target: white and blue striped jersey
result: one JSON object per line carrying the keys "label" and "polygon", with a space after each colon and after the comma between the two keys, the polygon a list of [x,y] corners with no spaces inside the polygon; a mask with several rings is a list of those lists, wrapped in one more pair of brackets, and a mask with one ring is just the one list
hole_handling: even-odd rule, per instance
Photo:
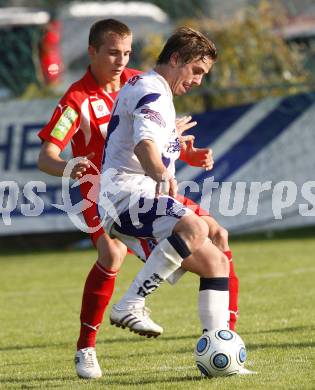
{"label": "white and blue striped jersey", "polygon": [[106,144],[105,158],[102,169],[100,193],[100,214],[105,213],[105,228],[108,232],[116,217],[128,209],[132,197],[139,197],[154,198],[156,185],[155,181],[146,175],[134,151],[136,145],[143,140],[152,140],[156,145],[160,153],[162,161],[170,174],[175,176],[175,162],[180,153],[180,145],[176,130],[176,115],[173,103],[173,96],[167,81],[155,71],[151,70],[145,74],[137,75],[131,78],[118,94],[108,129]]}

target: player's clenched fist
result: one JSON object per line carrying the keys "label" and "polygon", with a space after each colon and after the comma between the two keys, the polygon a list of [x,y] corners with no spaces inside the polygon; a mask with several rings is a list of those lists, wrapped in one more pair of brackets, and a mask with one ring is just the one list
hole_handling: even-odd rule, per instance
{"label": "player's clenched fist", "polygon": [[90,159],[94,157],[95,154],[93,152],[88,155],[84,157],[76,164],[72,170],[71,175],[70,175],[72,179],[77,180],[75,179],[80,179],[87,170],[88,169],[90,168]]}

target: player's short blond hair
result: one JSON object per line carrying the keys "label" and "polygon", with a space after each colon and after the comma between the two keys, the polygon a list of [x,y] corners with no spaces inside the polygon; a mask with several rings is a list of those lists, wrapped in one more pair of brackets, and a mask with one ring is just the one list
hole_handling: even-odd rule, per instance
{"label": "player's short blond hair", "polygon": [[117,20],[113,19],[104,19],[96,22],[91,26],[89,36],[89,45],[92,46],[98,50],[100,46],[104,43],[104,33],[114,33],[122,37],[128,36],[132,35],[131,31],[127,25]]}

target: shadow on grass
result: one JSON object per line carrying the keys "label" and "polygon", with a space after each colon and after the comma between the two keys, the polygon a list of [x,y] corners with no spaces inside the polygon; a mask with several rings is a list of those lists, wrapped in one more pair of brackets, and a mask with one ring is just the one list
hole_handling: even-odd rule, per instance
{"label": "shadow on grass", "polygon": [[10,345],[2,347],[0,347],[0,351],[13,351],[39,349],[54,348],[67,347],[71,347],[73,346],[68,343],[56,343],[52,344],[48,344],[22,345]]}
{"label": "shadow on grass", "polygon": [[[246,348],[249,350],[253,350],[273,348],[288,349],[294,349],[314,347],[315,346],[315,342],[310,341],[308,342],[295,342],[289,343],[291,342],[283,343],[275,341],[272,343],[266,343],[256,344],[246,343]],[[315,328],[314,326],[297,326],[295,327],[287,327],[272,329],[260,330],[247,332],[243,332],[242,335],[268,334],[277,333],[281,334],[290,333],[296,333],[300,332],[307,331],[312,335]]]}
{"label": "shadow on grass", "polygon": [[129,342],[133,343],[134,342],[138,343],[139,342],[150,341],[150,340],[155,342],[174,341],[197,339],[200,337],[200,334],[193,335],[173,336],[163,336],[155,338],[149,338],[132,334],[131,333],[130,337],[123,337],[112,339],[106,339],[100,340],[99,339],[98,344],[112,344],[116,343]]}
{"label": "shadow on grass", "polygon": [[[137,351],[124,354],[124,357],[131,358],[135,357],[137,358],[141,358],[145,357],[149,358],[151,356],[156,357],[157,355],[160,357],[165,356],[167,359],[171,353],[174,356],[182,354],[192,353],[193,351],[193,345],[191,348],[187,347],[185,348],[165,350],[159,350],[149,351],[137,352]],[[107,353],[103,354],[99,354],[97,355],[103,359],[107,359],[108,358],[112,361],[116,361],[121,362],[121,353],[116,354],[111,351],[107,351]]]}
{"label": "shadow on grass", "polygon": [[[98,341],[97,345],[107,345],[129,343],[137,343],[151,342],[158,345],[167,341],[173,341],[173,342],[185,340],[190,340],[194,342],[201,336],[198,334],[192,335],[174,336],[163,336],[159,338],[147,338],[134,335],[130,335],[130,337],[121,337],[113,339],[104,339]],[[0,351],[12,351],[54,348],[71,348],[73,347],[72,343],[53,343],[49,344],[21,345],[11,345],[0,347]],[[261,330],[245,332],[242,332],[242,336],[248,335],[261,334],[284,333],[288,332],[292,333],[306,331],[313,332],[315,328],[314,326],[299,326],[293,327]],[[310,342],[308,343],[300,343],[302,344],[294,343],[290,344],[290,343],[283,344],[284,347],[291,346],[295,348],[300,347],[314,346],[314,343]],[[265,344],[265,347],[281,346],[281,344],[271,343],[269,344]],[[248,349],[249,348],[257,349],[257,345],[253,344],[247,344]],[[186,349],[178,349],[178,353],[186,352]],[[135,353],[135,355],[140,355]]]}
{"label": "shadow on grass", "polygon": [[304,331],[308,331],[312,332],[315,330],[315,326],[298,326],[296,327],[287,327],[272,329],[261,330],[245,332],[242,332],[242,335],[259,334],[279,333],[284,333],[288,332],[291,333]]}
{"label": "shadow on grass", "polygon": [[[315,346],[315,342],[291,343],[278,343],[260,343],[258,344],[246,343],[246,349],[249,351],[253,351],[263,349],[270,349],[274,348],[281,349],[300,349],[313,347]],[[167,357],[170,353],[174,356],[184,354],[192,354],[193,350],[193,347],[188,347],[184,348],[180,348],[176,349],[159,351],[157,350],[154,351],[132,352],[125,354],[125,357],[131,358],[134,357],[141,358],[159,355],[160,356],[164,355]],[[103,357],[101,353],[99,356],[103,358],[109,358],[113,361],[121,362],[121,354],[116,354],[112,352],[108,351]]]}
{"label": "shadow on grass", "polygon": [[105,382],[105,385],[111,386],[118,385],[126,387],[138,385],[140,386],[154,384],[156,389],[163,388],[158,386],[164,383],[169,383],[167,384],[176,383],[184,383],[191,382],[191,383],[204,381],[205,380],[209,380],[202,377],[198,374],[196,375],[189,376],[183,377],[169,376],[166,378],[143,378],[136,381],[134,380],[131,381],[127,379],[126,380],[122,379],[123,380],[116,379],[118,380],[113,383],[114,382]]}
{"label": "shadow on grass", "polygon": [[[123,337],[112,339],[99,340],[97,344],[99,345],[103,345],[120,344],[128,342],[129,343],[137,343],[152,342],[160,344],[166,341],[197,340],[199,335],[174,336],[163,336],[162,338],[158,338],[154,339],[154,338],[149,339],[144,337],[139,337],[131,335],[130,337]],[[45,344],[23,345],[12,345],[4,346],[0,347],[0,351],[13,351],[38,349],[57,348],[73,348],[73,345],[70,343],[52,343],[50,344]]]}
{"label": "shadow on grass", "polygon": [[272,329],[267,331],[264,332],[266,333],[275,333],[292,332],[309,331],[311,332],[315,330],[315,326],[299,326],[297,327],[292,327],[276,329]]}
{"label": "shadow on grass", "polygon": [[311,342],[291,343],[276,343],[278,342],[272,343],[263,343],[255,344],[247,343],[246,345],[246,349],[250,351],[252,351],[262,349],[276,348],[279,349],[291,349],[308,348],[313,347],[315,346],[315,342]]}
{"label": "shadow on grass", "polygon": [[[72,385],[79,380],[76,376],[63,376],[59,377],[40,377],[42,378],[34,377],[29,377],[24,379],[12,378],[4,379],[0,379],[0,384],[20,384],[19,388],[23,389],[40,388],[36,385],[40,384],[42,389],[48,389],[60,387],[65,388],[66,383],[59,383],[61,384],[55,383],[53,384],[48,382],[60,382],[64,381],[71,382],[71,386]],[[34,384],[30,384],[31,381]]]}
{"label": "shadow on grass", "polygon": [[[48,382],[60,382],[64,381],[69,382],[72,386],[76,383],[84,384],[89,382],[88,380],[80,379],[74,376],[70,376],[52,377],[45,377],[37,378],[39,377],[32,378],[20,379],[16,378],[0,379],[0,384],[20,384],[22,389],[37,387],[37,385],[45,383],[45,388],[53,388],[61,387],[65,388],[66,383],[57,383],[53,384]],[[158,386],[159,383],[163,383],[198,382],[206,380],[199,375],[193,375],[180,378],[175,376],[171,377],[163,378],[143,378],[136,381],[131,381],[127,379],[119,379],[110,382],[105,379],[105,381],[101,379],[97,381],[100,386],[108,385],[106,386],[115,386],[122,385],[126,387],[136,385],[155,384]],[[126,373],[122,373],[121,372],[120,377]],[[113,374],[109,374],[109,376],[113,376]],[[33,385],[28,383],[33,382]]]}

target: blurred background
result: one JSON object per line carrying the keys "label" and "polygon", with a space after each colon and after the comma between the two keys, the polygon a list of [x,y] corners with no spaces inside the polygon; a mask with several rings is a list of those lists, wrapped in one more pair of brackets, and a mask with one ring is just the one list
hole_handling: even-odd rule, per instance
{"label": "blurred background", "polygon": [[[0,25],[1,43],[0,96],[7,99],[17,97],[28,98],[59,95],[71,83],[83,74],[88,63],[87,50],[87,39],[90,26],[97,19],[111,17],[119,19],[129,24],[135,36],[134,49],[130,65],[145,70],[152,65],[165,39],[174,28],[181,25],[186,25],[200,29],[209,34],[216,43],[220,54],[219,60],[208,81],[202,91],[198,90],[198,106],[194,98],[194,111],[256,101],[266,96],[277,96],[311,90],[315,75],[315,2],[311,0],[277,0],[272,2],[257,0],[171,0],[141,1],[97,2],[87,1],[29,0],[1,0]],[[188,109],[191,110],[190,99],[187,99]]]}
{"label": "blurred background", "polygon": [[[1,0],[0,8],[0,247],[16,245],[27,248],[39,236],[45,235],[45,245],[50,242],[70,243],[86,237],[75,228],[66,214],[51,205],[62,203],[60,180],[38,172],[36,162],[40,146],[37,133],[49,119],[54,107],[69,85],[83,75],[88,64],[87,48],[88,32],[92,22],[102,18],[116,18],[128,24],[134,35],[133,52],[129,66],[145,70],[152,66],[166,38],[176,27],[184,25],[194,27],[209,35],[218,47],[219,57],[214,69],[204,82],[202,87],[175,101],[178,114],[192,113],[199,124],[192,132],[196,135],[196,146],[214,148],[215,170],[206,173],[196,168],[188,168],[179,162],[179,180],[193,180],[200,184],[213,175],[215,181],[231,183],[231,191],[223,194],[222,187],[212,193],[187,191],[185,193],[199,202],[202,195],[211,200],[211,213],[234,234],[261,232],[272,234],[279,230],[315,226],[314,174],[315,118],[314,92],[315,88],[315,0],[233,0],[183,0],[129,1],[114,1]],[[270,182],[271,189],[262,193],[256,215],[248,211],[251,182]],[[43,181],[47,187],[42,191],[35,187],[29,192],[25,186],[31,181]],[[287,194],[296,189],[296,199],[291,202]],[[244,191],[235,191],[239,182],[246,183]],[[281,204],[281,219],[275,209]],[[36,214],[43,203],[43,212]],[[25,216],[25,204],[30,215]]]}

